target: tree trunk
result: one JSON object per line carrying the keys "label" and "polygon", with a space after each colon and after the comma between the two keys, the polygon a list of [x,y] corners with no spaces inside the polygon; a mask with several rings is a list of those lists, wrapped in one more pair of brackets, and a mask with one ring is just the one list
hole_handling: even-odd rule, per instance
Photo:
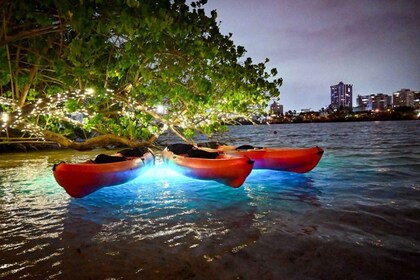
{"label": "tree trunk", "polygon": [[58,144],[63,147],[69,148],[80,151],[84,150],[88,150],[92,149],[96,147],[104,147],[108,145],[115,144],[122,144],[126,146],[130,147],[151,146],[156,139],[153,135],[149,140],[142,142],[133,141],[126,138],[115,135],[110,134],[98,136],[87,140],[84,142],[76,142],[69,139],[59,134],[49,131],[43,131],[44,136],[46,141],[52,141]]}

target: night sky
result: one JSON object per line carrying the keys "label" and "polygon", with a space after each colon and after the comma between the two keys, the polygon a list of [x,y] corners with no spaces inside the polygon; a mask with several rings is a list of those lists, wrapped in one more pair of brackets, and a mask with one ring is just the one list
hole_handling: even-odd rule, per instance
{"label": "night sky", "polygon": [[277,68],[280,77],[284,79],[283,85],[280,89],[281,93],[280,103],[284,105],[284,111],[292,110],[309,109],[316,111],[330,103],[330,86],[341,82],[353,84],[353,99],[355,107],[356,96],[377,93],[391,94],[402,88],[409,88],[413,90],[420,90],[420,0],[355,0],[349,1],[319,0],[209,0],[205,7],[206,11],[217,10],[222,34],[233,33],[234,44],[243,46],[247,49],[246,57],[251,57],[255,63],[263,62],[266,57],[270,59],[269,68]]}

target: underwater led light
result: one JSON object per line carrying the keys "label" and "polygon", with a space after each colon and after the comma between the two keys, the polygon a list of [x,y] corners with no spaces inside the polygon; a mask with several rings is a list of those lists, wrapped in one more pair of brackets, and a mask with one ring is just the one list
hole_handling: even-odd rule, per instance
{"label": "underwater led light", "polygon": [[159,179],[168,178],[175,178],[173,177],[182,178],[190,179],[177,172],[172,168],[171,168],[164,163],[162,163],[154,166],[154,167],[149,170],[148,175],[148,176],[152,176]]}

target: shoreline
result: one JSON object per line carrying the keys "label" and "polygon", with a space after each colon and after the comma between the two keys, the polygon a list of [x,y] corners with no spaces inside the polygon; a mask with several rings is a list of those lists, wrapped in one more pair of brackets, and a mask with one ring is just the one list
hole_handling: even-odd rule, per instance
{"label": "shoreline", "polygon": [[[65,150],[70,148],[64,148],[55,143],[49,142],[36,142],[26,143],[23,141],[21,142],[4,144],[0,143],[0,154],[12,153],[19,152],[44,151],[57,150]],[[420,120],[420,119],[355,119],[335,119],[331,120],[312,120],[290,121],[274,121],[257,123],[247,122],[240,122],[236,125],[264,125],[283,124],[287,125],[292,124],[297,124],[320,123],[341,123],[364,122],[373,122],[382,121],[386,122],[391,121],[416,121]],[[227,126],[236,126],[231,124]],[[102,148],[107,149],[107,146]]]}

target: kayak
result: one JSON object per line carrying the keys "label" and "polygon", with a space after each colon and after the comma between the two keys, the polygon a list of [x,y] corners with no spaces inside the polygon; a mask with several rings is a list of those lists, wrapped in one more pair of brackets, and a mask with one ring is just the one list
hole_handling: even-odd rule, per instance
{"label": "kayak", "polygon": [[126,149],[112,156],[101,154],[97,156],[95,160],[90,160],[79,163],[69,163],[61,162],[53,166],[53,175],[58,184],[71,196],[76,198],[80,198],[92,193],[104,187],[122,184],[134,179],[146,171],[150,166],[154,165],[154,156],[152,152],[148,150],[143,150],[143,152],[134,156],[127,151],[134,149]]}
{"label": "kayak", "polygon": [[[191,178],[203,180],[212,180],[234,188],[240,187],[251,172],[253,167],[253,162],[247,157],[242,155],[228,154],[221,152],[208,149],[199,149],[186,144],[174,144],[177,145],[184,145],[188,149],[183,152],[172,148],[173,146],[166,147],[162,152],[162,156],[163,160],[166,164],[177,172]],[[192,150],[188,150],[189,146]]]}
{"label": "kayak", "polygon": [[247,145],[238,147],[232,146],[222,146],[217,146],[217,150],[225,152],[249,157],[254,163],[254,169],[267,169],[300,173],[306,173],[316,167],[324,152],[323,149],[317,146],[308,148],[257,148]]}

